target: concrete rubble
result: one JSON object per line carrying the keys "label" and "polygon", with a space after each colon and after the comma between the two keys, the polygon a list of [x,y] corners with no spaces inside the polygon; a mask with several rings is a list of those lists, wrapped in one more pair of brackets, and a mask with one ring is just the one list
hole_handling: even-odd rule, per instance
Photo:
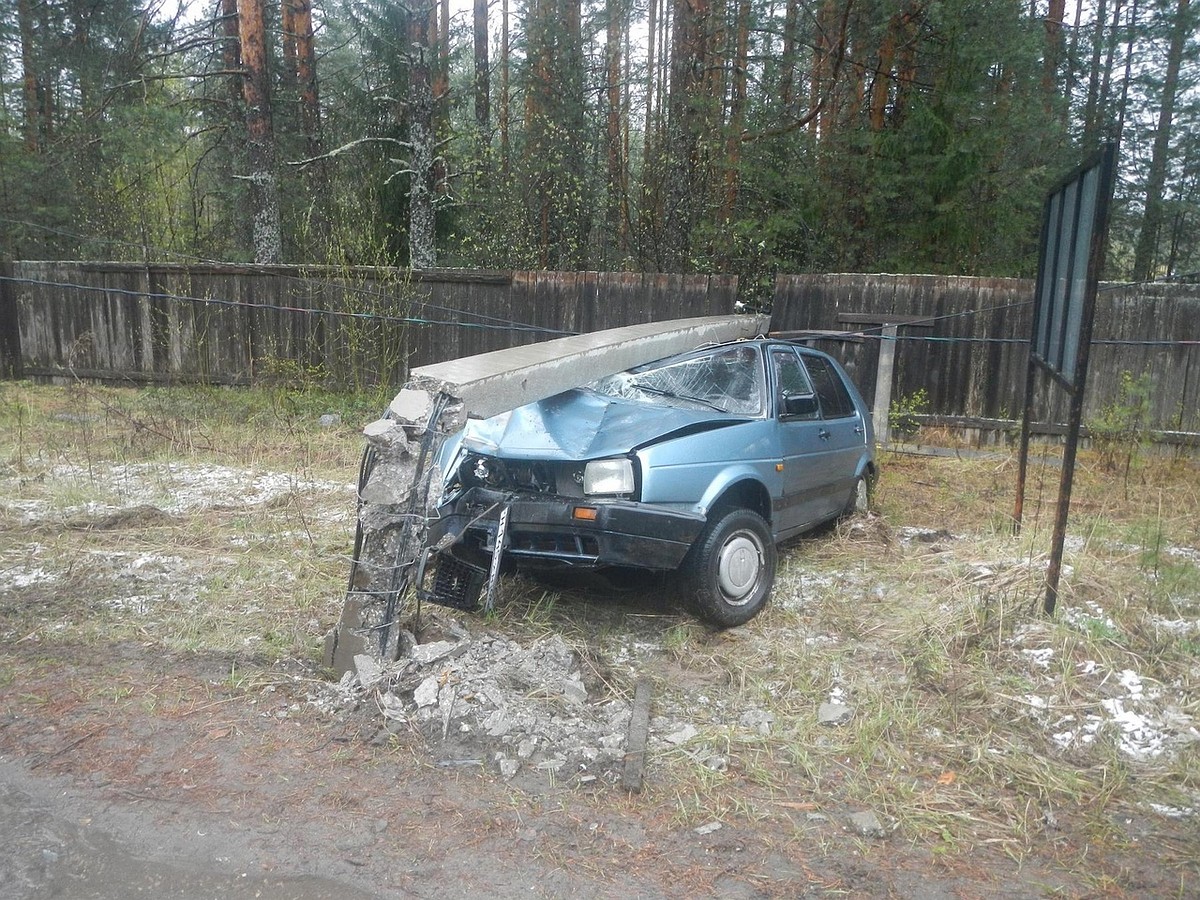
{"label": "concrete rubble", "polygon": [[631,713],[630,699],[590,689],[587,663],[559,636],[551,635],[526,646],[494,633],[416,644],[407,657],[383,666],[365,656],[356,657],[357,670],[310,701],[330,712],[361,707],[379,707],[383,728],[402,723],[420,730],[450,762],[464,756],[483,763],[510,779],[523,769],[561,777],[578,776],[585,783],[601,778],[612,782],[624,755]]}

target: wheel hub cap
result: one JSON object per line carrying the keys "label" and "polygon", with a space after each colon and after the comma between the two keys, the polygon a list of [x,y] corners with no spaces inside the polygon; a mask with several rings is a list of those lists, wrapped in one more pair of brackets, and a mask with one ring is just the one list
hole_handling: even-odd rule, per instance
{"label": "wheel hub cap", "polygon": [[756,585],[761,567],[761,557],[757,543],[743,535],[738,535],[729,541],[722,550],[719,563],[718,580],[722,591],[731,603],[737,604],[746,600]]}

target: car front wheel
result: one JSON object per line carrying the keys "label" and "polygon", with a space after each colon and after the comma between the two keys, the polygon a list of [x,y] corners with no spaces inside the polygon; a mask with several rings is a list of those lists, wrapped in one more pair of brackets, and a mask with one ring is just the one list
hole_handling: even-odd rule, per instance
{"label": "car front wheel", "polygon": [[684,561],[683,574],[688,595],[702,618],[719,627],[730,627],[746,623],[764,607],[773,585],[777,560],[776,549],[767,524],[758,514],[746,509],[733,509],[715,517],[701,534]]}

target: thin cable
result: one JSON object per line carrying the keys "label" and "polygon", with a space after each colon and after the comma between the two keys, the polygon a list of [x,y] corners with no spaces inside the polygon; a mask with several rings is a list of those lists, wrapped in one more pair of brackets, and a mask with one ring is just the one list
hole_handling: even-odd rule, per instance
{"label": "thin cable", "polygon": [[535,332],[571,336],[574,332],[516,323],[498,324],[441,320],[410,316],[400,316],[297,307],[214,298],[200,298],[181,295],[140,291],[118,288],[5,276],[0,276],[0,280],[14,283],[63,288],[143,298],[171,300],[202,305],[267,310],[359,320],[369,320],[397,324],[409,324],[425,326],[448,326],[483,330]]}
{"label": "thin cable", "polygon": [[[135,249],[144,253],[151,250],[160,255],[174,257],[183,262],[225,267],[238,266],[227,262],[180,252],[152,245],[136,243],[121,240],[94,237],[67,230],[0,216],[0,222],[38,229],[82,241]],[[424,306],[455,316],[471,317],[481,322],[490,322],[507,326],[522,326],[532,331],[543,331],[547,330],[528,323],[515,323],[509,320],[484,314],[426,302]],[[380,291],[343,284],[339,288],[346,293],[373,298],[380,296]],[[280,272],[277,277],[311,286],[313,280]],[[140,261],[130,261],[131,265],[154,265],[154,262]],[[558,333],[570,335],[576,332],[563,331]],[[246,271],[251,271],[251,267],[247,264]]]}

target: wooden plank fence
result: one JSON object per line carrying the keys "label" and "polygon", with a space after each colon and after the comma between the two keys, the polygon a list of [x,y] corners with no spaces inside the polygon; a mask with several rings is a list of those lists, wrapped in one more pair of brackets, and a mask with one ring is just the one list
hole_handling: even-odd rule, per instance
{"label": "wooden plank fence", "polygon": [[468,272],[449,270],[413,271],[381,268],[323,268],[62,262],[15,262],[0,281],[0,322],[13,345],[5,350],[9,373],[44,379],[71,377],[136,382],[186,382],[245,383],[267,377],[304,373],[320,375],[337,384],[402,383],[408,367],[574,333],[673,318],[730,314],[736,301],[737,276],[567,272]]}
{"label": "wooden plank fence", "polygon": [[[408,367],[572,333],[665,319],[731,313],[737,298],[737,276],[572,272],[492,272],[366,268],[146,265],[87,262],[14,262],[0,267],[0,377],[58,378],[79,377],[138,383],[204,381],[235,384],[278,375],[317,374],[340,386],[403,382]],[[900,327],[893,399],[927,392],[929,414],[958,420],[1011,422],[1020,418],[1034,285],[1026,280],[937,276],[779,275],[771,327],[775,331],[871,329],[854,321],[916,316],[928,324]],[[1084,419],[1095,416],[1118,397],[1122,373],[1148,374],[1153,383],[1151,426],[1166,431],[1200,432],[1200,286],[1154,284],[1101,286]],[[879,340],[855,342],[822,339],[818,344],[842,360],[872,403]],[[1046,389],[1037,398],[1034,417],[1046,424],[1066,421],[1063,392]]]}
{"label": "wooden plank fence", "polygon": [[[844,321],[868,315],[880,323],[890,318],[918,316],[928,324],[899,327],[892,401],[926,391],[929,414],[960,420],[1020,420],[1032,323],[1033,282],[1025,280],[937,276],[839,275],[782,275],[777,278],[771,328],[776,331],[865,329],[875,337],[855,343],[826,338],[816,343],[842,360],[872,404],[879,347],[878,330]],[[1136,378],[1147,372],[1153,385],[1149,426],[1161,431],[1200,432],[1200,285],[1141,284],[1137,285],[1102,285],[1098,298],[1085,406],[1085,421],[1117,401],[1124,371]],[[1035,400],[1034,419],[1044,423],[1066,422],[1066,399],[1063,391],[1042,389]]]}

